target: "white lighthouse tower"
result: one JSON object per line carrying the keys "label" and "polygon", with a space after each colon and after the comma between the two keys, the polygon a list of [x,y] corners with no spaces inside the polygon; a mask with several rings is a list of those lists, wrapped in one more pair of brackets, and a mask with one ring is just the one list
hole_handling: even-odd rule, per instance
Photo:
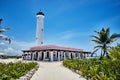
{"label": "white lighthouse tower", "polygon": [[36,15],[37,19],[37,23],[36,34],[36,45],[39,46],[43,45],[44,31],[44,13],[42,12],[38,12]]}

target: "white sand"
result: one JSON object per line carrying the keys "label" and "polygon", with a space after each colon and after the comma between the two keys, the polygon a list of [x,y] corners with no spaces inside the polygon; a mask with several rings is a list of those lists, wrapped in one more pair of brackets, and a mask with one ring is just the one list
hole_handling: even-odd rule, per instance
{"label": "white sand", "polygon": [[40,66],[38,70],[37,72],[36,70],[36,72],[31,79],[32,80],[87,80],[85,79],[79,75],[73,72],[67,68],[62,65],[62,62],[38,62]]}
{"label": "white sand", "polygon": [[13,62],[14,63],[20,61],[22,61],[22,59],[0,59],[0,62],[3,63],[8,63]]}

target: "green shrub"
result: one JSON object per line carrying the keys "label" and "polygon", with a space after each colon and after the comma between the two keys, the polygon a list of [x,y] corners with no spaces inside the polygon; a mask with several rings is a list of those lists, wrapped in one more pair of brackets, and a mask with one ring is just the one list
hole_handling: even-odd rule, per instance
{"label": "green shrub", "polygon": [[114,60],[120,60],[120,44],[116,45],[118,46],[112,47],[109,51],[110,55],[113,59]]}
{"label": "green shrub", "polygon": [[83,77],[87,76],[87,77],[92,79],[95,80],[95,79],[100,80],[120,80],[120,60],[113,60],[105,59],[101,60],[97,59],[83,59],[77,60],[79,59],[75,59],[73,60],[65,60],[63,61],[63,65],[64,65],[69,68],[71,69],[80,70],[82,72],[82,76],[85,76]]}
{"label": "green shrub", "polygon": [[78,59],[69,60],[65,60],[63,61],[63,65],[64,65],[69,68],[71,69],[80,70],[82,72],[82,76],[86,77],[91,78],[94,80],[97,80],[95,79],[100,80],[120,80],[120,44],[116,45],[118,46],[112,47],[113,48],[109,49],[109,52],[111,59],[104,58],[101,60],[95,58],[91,59],[82,59],[78,60]]}
{"label": "green shrub", "polygon": [[38,63],[33,62],[27,63],[23,63],[21,62],[13,63],[12,62],[7,64],[1,63],[0,64],[0,80],[15,80],[24,75],[27,73],[29,73],[27,72],[34,68],[37,64]]}

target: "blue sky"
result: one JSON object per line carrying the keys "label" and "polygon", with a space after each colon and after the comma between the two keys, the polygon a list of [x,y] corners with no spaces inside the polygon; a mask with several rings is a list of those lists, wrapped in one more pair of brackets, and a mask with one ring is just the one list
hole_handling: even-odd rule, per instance
{"label": "blue sky", "polygon": [[[11,55],[20,54],[22,49],[28,49],[32,46],[35,46],[35,42],[36,24],[36,13],[40,11],[40,10],[44,12],[45,16],[44,23],[44,40],[45,44],[52,44],[64,46],[68,46],[72,47],[81,48],[88,51],[93,51],[94,43],[90,42],[91,38],[90,36],[94,34],[94,30],[100,31],[99,30],[104,27],[105,28],[110,27],[111,31],[111,35],[113,33],[120,33],[120,0],[0,0],[0,18],[3,18],[2,27],[9,27],[12,29],[4,33],[4,35],[8,35],[12,40],[12,44],[8,45],[6,42],[3,46],[3,44],[1,44],[0,49],[3,49],[7,54]],[[120,43],[120,39],[113,44],[116,45],[116,43]]]}

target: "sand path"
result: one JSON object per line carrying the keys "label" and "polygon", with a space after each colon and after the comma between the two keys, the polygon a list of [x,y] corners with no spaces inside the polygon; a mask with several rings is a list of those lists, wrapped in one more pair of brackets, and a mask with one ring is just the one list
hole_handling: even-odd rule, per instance
{"label": "sand path", "polygon": [[79,77],[81,76],[73,72],[67,68],[62,65],[62,62],[38,62],[40,66],[38,70],[37,72],[36,70],[36,72],[31,79],[32,80],[87,80],[85,79],[81,77]]}

